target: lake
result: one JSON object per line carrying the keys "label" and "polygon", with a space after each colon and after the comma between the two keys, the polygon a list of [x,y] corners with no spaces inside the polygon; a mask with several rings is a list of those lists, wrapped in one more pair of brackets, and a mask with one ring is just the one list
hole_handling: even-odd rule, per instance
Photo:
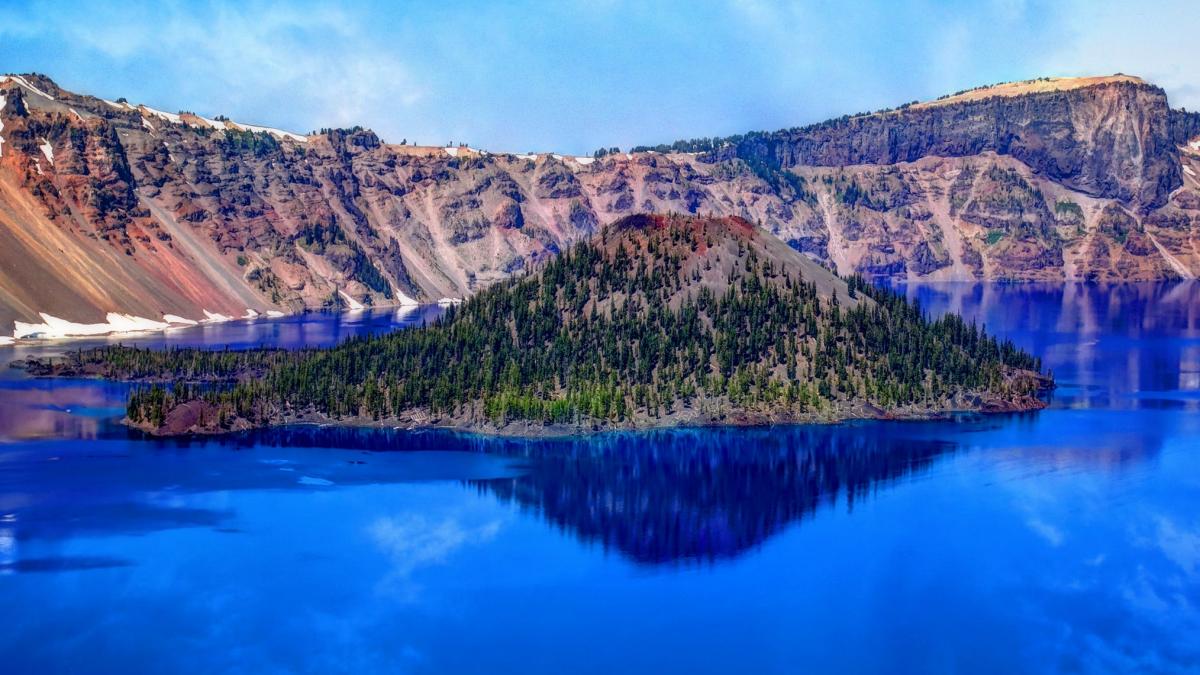
{"label": "lake", "polygon": [[[1039,355],[1060,383],[1047,410],[1022,415],[962,416],[953,421],[677,430],[549,440],[493,439],[466,434],[301,427],[208,440],[144,440],[118,425],[128,387],[110,382],[30,380],[14,369],[0,373],[0,652],[5,673],[112,672],[727,673],[734,672],[1195,672],[1200,661],[1200,283],[1141,285],[931,285],[902,289],[932,313],[957,311]],[[143,344],[228,346],[330,344],[350,336],[414,325],[438,315],[434,308],[237,322],[124,340]],[[0,362],[88,343],[0,347]]]}

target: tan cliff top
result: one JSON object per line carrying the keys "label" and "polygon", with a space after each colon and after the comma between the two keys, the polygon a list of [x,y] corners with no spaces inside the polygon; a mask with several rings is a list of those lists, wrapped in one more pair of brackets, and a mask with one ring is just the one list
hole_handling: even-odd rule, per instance
{"label": "tan cliff top", "polygon": [[973,89],[935,100],[913,104],[909,109],[926,108],[949,104],[975,101],[995,97],[1012,97],[1031,94],[1070,90],[1112,83],[1147,84],[1140,77],[1121,74],[1106,76],[1042,78],[1017,82],[1002,83]]}

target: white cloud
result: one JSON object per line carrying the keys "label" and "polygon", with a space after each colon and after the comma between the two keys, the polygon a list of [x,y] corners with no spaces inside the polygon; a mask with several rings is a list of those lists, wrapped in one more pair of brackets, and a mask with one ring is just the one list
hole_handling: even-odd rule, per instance
{"label": "white cloud", "polygon": [[1200,13],[1194,0],[1173,0],[1161,3],[1097,2],[1090,0],[1074,0],[1062,14],[1066,27],[1054,50],[1047,54],[1042,63],[1045,72],[1078,75],[1121,72],[1140,76],[1165,88],[1173,107],[1200,108]]}
{"label": "white cloud", "polygon": [[1174,563],[1184,572],[1191,577],[1195,576],[1200,566],[1200,531],[1193,529],[1178,526],[1173,520],[1165,516],[1159,516],[1157,520],[1154,540],[1165,557]]}
{"label": "white cloud", "polygon": [[[135,69],[173,84],[170,101],[162,95],[143,102],[168,111],[183,108],[211,115],[225,114],[242,122],[282,127],[303,133],[320,126],[340,126],[361,123],[384,110],[416,105],[429,89],[417,81],[403,62],[369,36],[368,15],[347,13],[335,8],[253,3],[172,6],[115,12],[105,7],[80,7],[74,12],[43,10],[0,25],[0,35],[39,35],[40,39],[56,41],[75,54],[72,59],[100,59],[115,66]],[[104,92],[134,99],[137,92]]]}
{"label": "white cloud", "polygon": [[434,519],[421,514],[414,513],[377,519],[368,529],[369,535],[391,560],[391,568],[380,589],[403,599],[412,599],[420,589],[412,580],[413,573],[419,569],[443,563],[454,553],[466,545],[484,543],[494,539],[503,526],[502,520],[494,519],[471,525],[464,525],[460,516],[450,515]]}
{"label": "white cloud", "polygon": [[1058,547],[1062,545],[1064,540],[1064,536],[1060,529],[1036,517],[1032,517],[1027,520],[1027,525],[1030,529],[1053,547]]}
{"label": "white cloud", "polygon": [[95,2],[0,3],[0,57],[9,69],[43,70],[69,88],[113,98],[121,96],[172,112],[181,108],[299,132],[326,126],[365,125],[389,140],[462,141],[494,149],[588,152],[596,146],[663,142],[683,137],[779,128],[940,95],[976,85],[1038,76],[1122,71],[1140,73],[1165,86],[1176,105],[1200,106],[1200,83],[1190,70],[1200,57],[1200,28],[1191,5],[1177,0],[1148,10],[1113,2],[1097,5],[1081,0],[991,0],[955,7],[933,0],[828,4],[789,0],[729,0],[719,3],[653,2],[453,4],[240,2],[134,3],[117,12]]}

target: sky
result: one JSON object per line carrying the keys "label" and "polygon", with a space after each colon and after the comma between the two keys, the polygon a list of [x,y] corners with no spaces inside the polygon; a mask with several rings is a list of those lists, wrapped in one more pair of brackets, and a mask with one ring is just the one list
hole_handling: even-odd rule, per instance
{"label": "sky", "polygon": [[983,84],[1040,77],[1124,73],[1141,76],[1165,88],[1173,106],[1200,110],[1200,8],[1194,0],[1146,3],[1075,0],[1024,0],[839,2],[743,0],[416,2],[136,2],[34,1],[0,0],[0,72],[42,72],[68,90],[175,111],[181,109],[304,133],[321,128],[359,125],[374,129],[385,141],[436,145],[465,143],[494,151],[587,154],[600,147],[619,147],[798,126],[845,114],[893,106]]}

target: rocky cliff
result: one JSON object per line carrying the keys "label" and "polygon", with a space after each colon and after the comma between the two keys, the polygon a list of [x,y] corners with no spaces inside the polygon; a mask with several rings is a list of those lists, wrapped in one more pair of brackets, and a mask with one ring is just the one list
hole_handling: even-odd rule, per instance
{"label": "rocky cliff", "polygon": [[459,298],[561,250],[615,219],[638,211],[738,215],[769,230],[809,257],[840,272],[914,279],[1152,279],[1194,275],[1200,268],[1195,239],[1200,220],[1198,116],[1170,109],[1162,90],[1130,77],[1038,81],[973,90],[932,102],[797,129],[591,159],[547,154],[526,155],[388,144],[366,129],[348,129],[301,135],[185,112],[174,113],[67,92],[43,76],[0,76],[0,335],[20,320],[27,334],[47,329],[47,315],[82,324],[185,320],[322,307],[397,304]]}
{"label": "rocky cliff", "polygon": [[841,118],[808,127],[766,134],[748,134],[714,153],[721,158],[758,159],[776,167],[874,165],[887,165],[913,162],[929,156],[968,157],[990,152],[1015,158],[1040,175],[1090,196],[1117,199],[1142,210],[1164,205],[1170,192],[1182,184],[1166,96],[1163,90],[1126,75],[1106,78],[1034,81],[979,89],[927,103],[911,104],[892,111]]}

